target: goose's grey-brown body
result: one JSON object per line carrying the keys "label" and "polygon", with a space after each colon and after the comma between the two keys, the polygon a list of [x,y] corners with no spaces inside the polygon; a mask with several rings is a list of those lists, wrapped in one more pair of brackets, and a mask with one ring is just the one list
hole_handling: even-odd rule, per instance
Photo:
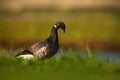
{"label": "goose's grey-brown body", "polygon": [[42,59],[44,59],[52,57],[58,50],[59,46],[58,41],[58,33],[57,32],[60,27],[65,33],[65,27],[66,27],[64,23],[62,22],[57,22],[57,23],[53,25],[50,36],[46,39],[36,43],[31,46],[27,48],[22,52],[16,55],[17,58],[21,58],[21,57],[25,59],[30,59],[35,56],[40,57]]}

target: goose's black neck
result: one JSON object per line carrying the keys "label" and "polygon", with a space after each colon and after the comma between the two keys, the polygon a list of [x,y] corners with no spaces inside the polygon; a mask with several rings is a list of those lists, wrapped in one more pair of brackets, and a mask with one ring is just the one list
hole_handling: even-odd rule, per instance
{"label": "goose's black neck", "polygon": [[58,35],[57,31],[58,29],[54,27],[53,27],[51,31],[50,38],[49,36],[49,41],[55,44],[57,43],[58,45]]}

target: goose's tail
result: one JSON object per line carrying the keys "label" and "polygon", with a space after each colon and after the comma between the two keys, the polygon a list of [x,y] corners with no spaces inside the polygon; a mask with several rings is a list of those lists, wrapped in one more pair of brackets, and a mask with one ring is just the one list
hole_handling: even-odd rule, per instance
{"label": "goose's tail", "polygon": [[33,53],[29,51],[26,49],[25,50],[21,52],[14,56],[17,58],[30,59],[34,57]]}

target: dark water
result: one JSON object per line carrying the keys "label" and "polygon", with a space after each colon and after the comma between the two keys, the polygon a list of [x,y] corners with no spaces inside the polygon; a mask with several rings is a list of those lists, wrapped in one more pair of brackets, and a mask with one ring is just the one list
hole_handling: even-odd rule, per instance
{"label": "dark water", "polygon": [[[109,60],[110,62],[115,61],[120,61],[120,52],[112,51],[96,51],[92,53],[90,53],[94,55],[95,59],[100,61]],[[84,52],[80,52],[80,56],[85,58],[88,57],[88,52],[82,51]]]}
{"label": "dark water", "polygon": [[120,61],[120,52],[110,51],[98,51],[96,55],[96,57],[99,61],[100,57],[102,60],[109,59],[107,60],[112,61],[116,60]]}
{"label": "dark water", "polygon": [[[103,61],[108,60],[111,62],[116,61],[120,61],[120,51],[93,51],[95,52],[91,52],[90,55],[94,56],[95,59],[99,61]],[[84,58],[88,58],[89,54],[89,52],[85,51],[78,51],[74,52],[76,51],[70,52],[66,51],[63,53],[66,53],[62,55],[64,56],[71,55],[72,56],[76,55],[81,57]],[[58,54],[55,56],[59,58],[60,55]],[[58,53],[59,53],[59,52],[58,51]]]}

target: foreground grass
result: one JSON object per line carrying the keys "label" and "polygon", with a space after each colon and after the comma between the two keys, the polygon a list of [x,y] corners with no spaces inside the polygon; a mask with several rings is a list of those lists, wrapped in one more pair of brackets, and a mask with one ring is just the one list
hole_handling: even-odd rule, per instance
{"label": "foreground grass", "polygon": [[79,79],[84,80],[119,80],[120,78],[120,62],[118,61],[109,62],[109,60],[107,59],[101,62],[95,59],[94,54],[92,54],[88,49],[88,54],[86,58],[82,58],[84,57],[74,55],[75,52],[70,50],[68,51],[67,51],[63,54],[67,54],[65,56],[63,55],[64,56],[60,55],[58,58],[57,56],[47,60],[41,60],[37,58],[35,58],[31,60],[16,59],[13,55],[4,55],[0,57],[0,79],[3,80],[81,80]]}

